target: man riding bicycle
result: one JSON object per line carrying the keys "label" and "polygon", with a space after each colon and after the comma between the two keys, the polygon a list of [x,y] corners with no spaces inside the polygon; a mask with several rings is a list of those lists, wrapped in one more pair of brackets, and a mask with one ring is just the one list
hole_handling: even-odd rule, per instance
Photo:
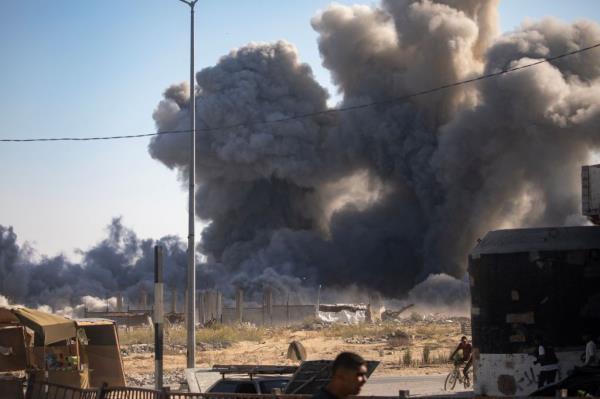
{"label": "man riding bicycle", "polygon": [[[466,378],[469,370],[472,365],[472,345],[468,341],[466,336],[462,336],[460,342],[457,347],[454,351],[450,356],[450,360],[454,361],[455,366],[459,367],[458,366],[464,363],[466,363],[463,369],[463,374]],[[459,350],[462,352],[462,357],[455,358],[455,357]]]}

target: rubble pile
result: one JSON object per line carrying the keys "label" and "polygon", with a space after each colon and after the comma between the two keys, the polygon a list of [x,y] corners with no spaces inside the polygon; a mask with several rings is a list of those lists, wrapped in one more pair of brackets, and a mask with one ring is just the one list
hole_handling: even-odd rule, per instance
{"label": "rubble pile", "polygon": [[373,344],[386,343],[387,341],[386,337],[372,337],[365,336],[361,337],[353,337],[345,339],[345,343],[352,344]]}
{"label": "rubble pile", "polygon": [[[128,345],[123,345],[120,347],[122,356],[128,356],[132,355],[154,353],[154,344],[132,344]],[[226,349],[232,345],[228,342],[214,342],[210,343],[202,342],[197,342],[196,345],[198,351],[206,351]],[[165,353],[172,354],[186,354],[186,346],[183,344],[165,344],[164,349]]]}
{"label": "rubble pile", "polygon": [[398,347],[407,346],[409,345],[411,341],[411,337],[405,332],[398,330],[390,334],[387,338],[387,343],[393,348]]}

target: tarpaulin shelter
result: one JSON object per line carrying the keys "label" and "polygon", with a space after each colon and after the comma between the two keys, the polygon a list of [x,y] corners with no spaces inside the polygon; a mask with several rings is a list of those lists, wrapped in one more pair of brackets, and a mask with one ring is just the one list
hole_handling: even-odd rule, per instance
{"label": "tarpaulin shelter", "polygon": [[4,308],[0,308],[0,399],[9,399],[22,398],[24,377],[22,372],[27,368],[27,355],[26,348],[27,342],[31,341],[19,319],[10,309]]}
{"label": "tarpaulin shelter", "polygon": [[4,308],[0,307],[0,325],[15,325],[20,324],[20,322],[17,316],[13,313],[11,309],[7,308]]}
{"label": "tarpaulin shelter", "polygon": [[25,371],[36,379],[64,385],[82,388],[101,386],[105,382],[109,385],[125,385],[123,366],[119,348],[117,332],[115,323],[109,320],[74,320],[58,315],[21,307],[0,308],[0,373],[5,372]]}
{"label": "tarpaulin shelter", "polygon": [[113,321],[104,319],[84,319],[80,320],[76,320],[77,327],[84,330],[88,342],[85,348],[90,371],[90,385],[96,387],[106,383],[110,386],[125,386],[126,384],[116,325]]}
{"label": "tarpaulin shelter", "polygon": [[24,326],[28,327],[35,332],[34,346],[40,346],[49,345],[58,342],[67,340],[76,336],[76,325],[74,321],[65,317],[36,310],[25,308],[15,308],[11,310]]}

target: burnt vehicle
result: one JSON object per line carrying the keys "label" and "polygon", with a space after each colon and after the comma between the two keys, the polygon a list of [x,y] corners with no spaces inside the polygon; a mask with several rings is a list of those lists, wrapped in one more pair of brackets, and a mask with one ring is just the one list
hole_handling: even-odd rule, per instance
{"label": "burnt vehicle", "polygon": [[[600,226],[541,228],[490,231],[469,254],[469,273],[471,290],[474,373],[474,390],[476,395],[509,396],[526,396],[550,385],[557,385],[575,372],[582,364],[581,355],[586,347],[582,337],[585,331],[595,337],[600,336]],[[547,348],[552,348],[557,358],[554,375],[551,382],[540,387],[540,373],[545,370],[533,354],[539,346],[533,340],[542,336]]]}

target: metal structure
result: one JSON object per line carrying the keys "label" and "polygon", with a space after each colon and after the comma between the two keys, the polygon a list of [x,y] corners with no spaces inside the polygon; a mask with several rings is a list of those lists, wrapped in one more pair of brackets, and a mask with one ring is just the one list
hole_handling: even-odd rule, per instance
{"label": "metal structure", "polygon": [[600,225],[600,164],[596,165],[586,166],[582,166],[582,211],[583,215],[587,216],[590,221],[596,225]]}
{"label": "metal structure", "polygon": [[162,247],[157,245],[155,248],[155,267],[154,271],[155,283],[155,290],[154,297],[155,301],[154,312],[154,339],[155,361],[155,388],[160,390],[163,386],[163,337],[164,309],[163,268]]}
{"label": "metal structure", "polygon": [[489,232],[469,254],[469,263],[475,383],[474,390],[476,395],[505,396],[527,396],[538,390],[539,377],[542,367],[531,354],[536,350],[535,336],[541,337],[544,343],[554,348],[558,361],[557,380],[562,380],[577,366],[581,365],[580,355],[585,349],[582,333],[588,331],[594,338],[600,334],[600,238],[600,227],[596,226],[569,227],[502,230]]}
{"label": "metal structure", "polygon": [[251,376],[263,374],[277,375],[288,374],[292,374],[296,372],[299,366],[291,365],[217,365],[213,365],[212,370],[218,372],[223,376],[231,374],[247,374]]}
{"label": "metal structure", "polygon": [[189,209],[188,244],[187,285],[187,308],[186,312],[187,336],[187,367],[192,369],[195,365],[195,353],[196,341],[195,337],[196,281],[195,258],[195,134],[196,130],[195,123],[195,95],[194,72],[194,7],[198,0],[178,0],[190,6],[190,111],[190,135],[191,139],[190,148],[189,179]]}

